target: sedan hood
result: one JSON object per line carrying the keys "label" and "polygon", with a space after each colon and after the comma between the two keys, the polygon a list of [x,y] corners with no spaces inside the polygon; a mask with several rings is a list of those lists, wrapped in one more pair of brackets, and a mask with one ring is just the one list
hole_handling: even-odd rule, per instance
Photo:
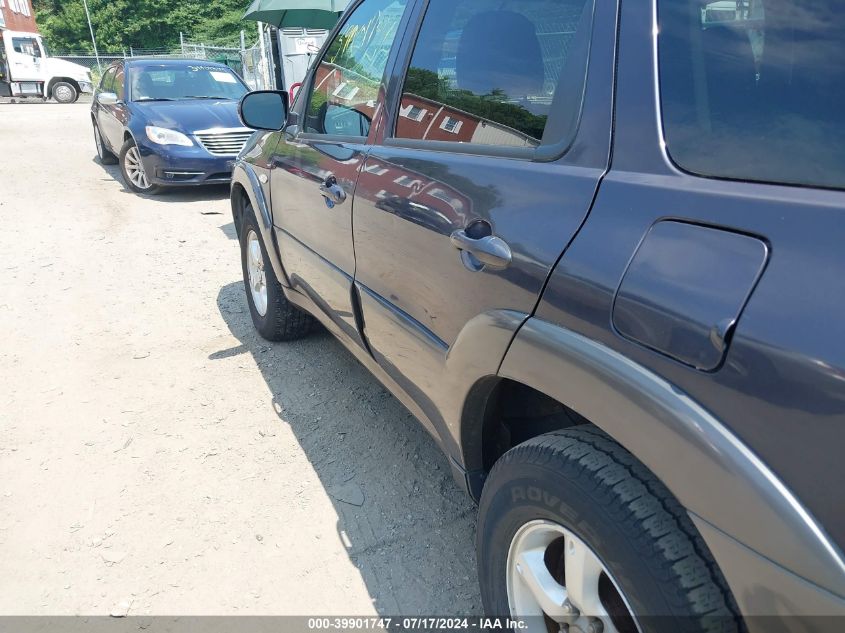
{"label": "sedan hood", "polygon": [[192,134],[196,131],[217,128],[239,128],[243,127],[238,115],[238,102],[229,100],[181,100],[171,102],[165,101],[133,102],[132,106],[140,116],[148,125],[153,125],[179,131],[186,134]]}

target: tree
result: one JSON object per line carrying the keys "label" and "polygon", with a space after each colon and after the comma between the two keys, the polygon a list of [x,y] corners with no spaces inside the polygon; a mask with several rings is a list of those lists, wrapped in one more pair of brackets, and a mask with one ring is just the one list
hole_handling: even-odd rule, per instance
{"label": "tree", "polygon": [[[247,4],[246,0],[89,0],[88,3],[99,46],[104,51],[119,51],[132,46],[138,48],[170,48],[179,44],[179,33],[184,32],[191,40],[200,40],[210,44],[238,44],[240,29],[252,29],[252,23],[240,20]],[[93,50],[82,0],[34,0],[37,22],[49,46],[54,50]]]}
{"label": "tree", "polygon": [[502,89],[493,89],[490,94],[478,95],[468,90],[451,87],[447,79],[439,76],[437,72],[424,68],[410,67],[402,92],[416,95],[509,127],[538,140],[542,137],[546,122],[546,115],[533,114],[521,104],[509,102],[507,93]]}

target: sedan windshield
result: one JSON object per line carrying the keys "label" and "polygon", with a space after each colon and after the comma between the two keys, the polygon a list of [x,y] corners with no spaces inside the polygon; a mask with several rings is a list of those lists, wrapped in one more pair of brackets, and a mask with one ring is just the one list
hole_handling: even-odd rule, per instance
{"label": "sedan windshield", "polygon": [[192,65],[188,66],[146,66],[132,69],[130,75],[132,101],[164,101],[198,99],[216,99],[239,100],[248,90],[241,80],[229,69],[217,66]]}

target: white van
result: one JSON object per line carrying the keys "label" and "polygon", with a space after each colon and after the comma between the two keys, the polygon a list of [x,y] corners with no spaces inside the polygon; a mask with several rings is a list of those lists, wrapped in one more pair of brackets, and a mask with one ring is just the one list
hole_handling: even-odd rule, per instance
{"label": "white van", "polygon": [[81,93],[89,93],[93,91],[90,71],[86,67],[60,59],[48,57],[41,35],[37,33],[15,31],[0,29],[0,97],[39,97],[45,99],[53,98],[60,103],[74,103]]}

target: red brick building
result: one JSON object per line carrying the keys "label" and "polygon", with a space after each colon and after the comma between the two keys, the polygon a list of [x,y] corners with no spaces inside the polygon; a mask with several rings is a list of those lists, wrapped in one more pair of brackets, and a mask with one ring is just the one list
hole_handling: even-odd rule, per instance
{"label": "red brick building", "polygon": [[514,129],[432,100],[409,93],[403,94],[397,125],[397,134],[400,138],[419,139],[436,141],[469,142],[493,145],[499,145],[533,147],[539,144],[538,141]]}
{"label": "red brick building", "polygon": [[15,31],[30,32],[38,32],[34,11],[32,5],[32,0],[0,0],[0,28],[3,28]]}

